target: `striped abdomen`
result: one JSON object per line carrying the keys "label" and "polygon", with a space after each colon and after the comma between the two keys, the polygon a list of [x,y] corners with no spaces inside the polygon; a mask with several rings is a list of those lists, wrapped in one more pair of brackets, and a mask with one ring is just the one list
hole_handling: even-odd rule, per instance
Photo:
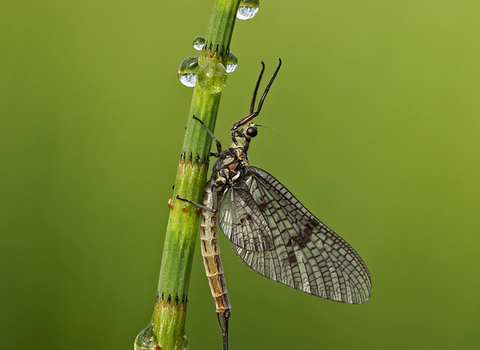
{"label": "striped abdomen", "polygon": [[[215,300],[217,313],[228,319],[231,307],[227,294],[226,282],[223,273],[223,268],[220,256],[220,250],[218,242],[217,227],[217,214],[208,210],[202,209],[202,213],[200,234],[202,255],[204,263],[206,274],[208,278],[212,295]],[[206,208],[213,209],[213,195],[210,182],[206,189],[203,204]]]}

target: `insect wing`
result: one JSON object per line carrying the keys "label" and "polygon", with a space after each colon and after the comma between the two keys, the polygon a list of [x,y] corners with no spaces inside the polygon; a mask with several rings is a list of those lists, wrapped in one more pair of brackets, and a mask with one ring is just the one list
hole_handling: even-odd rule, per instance
{"label": "insect wing", "polygon": [[249,192],[244,181],[240,178],[227,189],[223,195],[219,205],[219,224],[221,229],[224,234],[233,244],[242,248],[248,251],[260,251],[270,249],[273,245],[273,235],[264,217],[253,198]]}
{"label": "insect wing", "polygon": [[271,175],[265,171],[253,166],[248,166],[246,174],[243,178],[251,195],[267,221],[274,238],[273,246],[270,250],[262,251],[249,251],[237,245],[233,245],[234,250],[239,258],[254,271],[266,277],[304,292],[328,299],[347,303],[360,304],[365,302],[369,299],[371,292],[371,280],[367,266],[355,250],[343,239],[319,220],[304,206],[300,203],[290,191]]}

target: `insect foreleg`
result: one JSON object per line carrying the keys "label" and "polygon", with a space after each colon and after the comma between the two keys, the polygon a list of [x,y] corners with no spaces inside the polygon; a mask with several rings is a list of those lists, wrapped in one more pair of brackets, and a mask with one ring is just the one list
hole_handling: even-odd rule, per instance
{"label": "insect foreleg", "polygon": [[216,153],[212,152],[211,155],[216,157],[218,158],[222,150],[222,147],[220,141],[215,137],[213,133],[200,119],[195,116],[192,117],[201,123],[201,124],[207,131],[216,143],[217,148],[217,152]]}

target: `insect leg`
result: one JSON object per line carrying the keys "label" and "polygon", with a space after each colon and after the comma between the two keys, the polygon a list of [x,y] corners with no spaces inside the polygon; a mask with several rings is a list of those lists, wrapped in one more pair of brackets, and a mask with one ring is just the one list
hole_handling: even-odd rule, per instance
{"label": "insect leg", "polygon": [[265,99],[268,93],[271,86],[272,86],[282,64],[280,57],[279,59],[279,63],[270,81],[267,85],[261,97],[256,111],[253,111],[254,106],[257,92],[260,81],[263,74],[264,67],[264,63],[262,62],[263,67],[258,81],[255,89],[253,98],[250,110],[250,114],[247,116],[234,123],[231,128],[231,132],[235,131],[241,126],[252,120],[254,118],[259,115]]}
{"label": "insect leg", "polygon": [[207,131],[216,143],[217,149],[217,153],[213,153],[212,151],[211,155],[216,157],[218,158],[222,150],[222,147],[220,141],[215,137],[213,133],[200,119],[195,116],[192,117],[201,123],[201,124]]}
{"label": "insect leg", "polygon": [[217,213],[218,211],[218,209],[216,208],[212,208],[214,209],[205,206],[201,204],[195,202],[191,200],[182,198],[177,195],[176,197],[178,200],[185,201],[198,207],[205,210],[210,212]]}

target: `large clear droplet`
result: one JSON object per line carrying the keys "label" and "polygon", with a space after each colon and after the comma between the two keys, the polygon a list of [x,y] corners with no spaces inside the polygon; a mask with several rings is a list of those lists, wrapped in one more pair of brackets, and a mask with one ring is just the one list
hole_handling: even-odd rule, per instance
{"label": "large clear droplet", "polygon": [[145,329],[141,331],[135,340],[134,345],[134,349],[137,350],[155,350],[159,349],[159,348],[156,337],[154,333],[153,323],[150,323]]}
{"label": "large clear droplet", "polygon": [[248,20],[253,18],[257,13],[259,9],[259,0],[242,0],[240,3],[237,13],[237,18],[241,20]]}
{"label": "large clear droplet", "polygon": [[197,76],[198,60],[199,56],[189,56],[183,60],[180,64],[178,68],[178,78],[182,84],[188,87],[194,87],[196,82]]}
{"label": "large clear droplet", "polygon": [[231,73],[232,72],[236,69],[238,64],[238,60],[236,56],[233,52],[230,52],[228,58],[226,70],[227,73]]}
{"label": "large clear droplet", "polygon": [[226,85],[227,81],[227,76],[226,69],[222,63],[208,60],[202,65],[198,71],[198,82],[201,87],[207,92],[213,94],[221,92]]}
{"label": "large clear droplet", "polygon": [[197,50],[201,51],[206,42],[206,40],[205,38],[201,36],[198,36],[194,38],[193,43],[193,47]]}
{"label": "large clear droplet", "polygon": [[178,350],[188,350],[189,348],[189,344],[188,339],[186,335],[183,335],[182,340],[180,344],[180,346],[178,346]]}

